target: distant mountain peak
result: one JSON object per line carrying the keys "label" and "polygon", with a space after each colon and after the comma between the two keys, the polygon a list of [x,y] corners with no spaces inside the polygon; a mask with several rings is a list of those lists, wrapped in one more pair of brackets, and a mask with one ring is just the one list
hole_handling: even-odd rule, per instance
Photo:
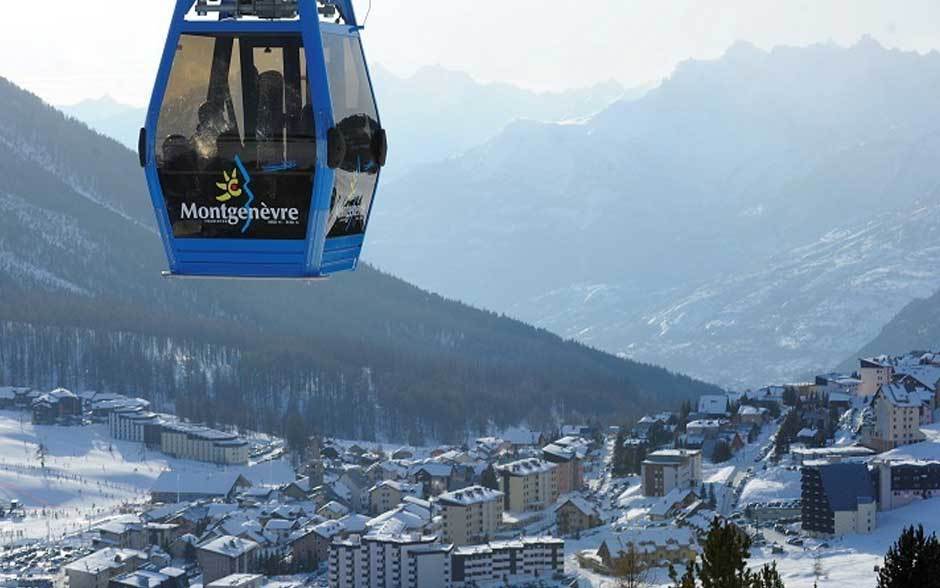
{"label": "distant mountain peak", "polygon": [[743,40],[738,40],[731,45],[726,51],[724,55],[724,59],[739,61],[744,60],[753,60],[766,58],[768,53],[750,42]]}
{"label": "distant mountain peak", "polygon": [[864,34],[852,47],[853,49],[862,50],[875,50],[882,51],[886,49],[879,41],[869,34]]}

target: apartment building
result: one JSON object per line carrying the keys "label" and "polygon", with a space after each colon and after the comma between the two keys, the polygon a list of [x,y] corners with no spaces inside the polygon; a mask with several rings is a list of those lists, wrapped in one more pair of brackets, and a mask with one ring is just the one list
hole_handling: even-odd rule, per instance
{"label": "apartment building", "polygon": [[584,469],[583,461],[589,449],[589,442],[579,437],[570,436],[561,438],[555,442],[544,447],[542,451],[542,457],[545,461],[555,464],[558,469],[558,490],[561,495],[581,490],[584,486],[583,473]]}
{"label": "apartment building", "polygon": [[452,546],[438,544],[436,536],[406,535],[397,536],[383,535],[352,535],[346,539],[333,541],[330,548],[328,579],[330,588],[422,588],[429,586],[444,588],[451,586],[450,553]]}
{"label": "apartment building", "polygon": [[886,358],[866,358],[860,359],[860,368],[859,373],[861,382],[857,389],[857,395],[869,397],[874,395],[880,386],[891,383],[894,375],[894,368],[892,364],[888,362]]}
{"label": "apartment building", "polygon": [[816,537],[833,537],[859,533],[870,533],[875,529],[877,504],[875,482],[866,464],[860,463],[836,463],[810,462],[801,469],[801,518],[803,531]]}
{"label": "apartment building", "polygon": [[932,394],[921,388],[910,389],[899,383],[888,383],[879,386],[871,402],[874,419],[873,425],[866,436],[865,444],[878,451],[887,451],[899,446],[922,441],[924,437],[920,430],[926,403],[932,399]]}
{"label": "apartment building", "polygon": [[696,489],[702,482],[702,454],[700,450],[694,449],[665,449],[650,453],[642,463],[641,468],[641,476],[644,496],[664,496],[675,488],[686,489]]}
{"label": "apartment building", "polygon": [[504,494],[499,491],[479,486],[470,487],[440,495],[436,501],[442,512],[443,541],[459,546],[487,541],[501,525],[504,502]]}
{"label": "apartment building", "polygon": [[559,491],[558,470],[556,465],[541,459],[531,458],[515,461],[507,464],[495,466],[500,487],[504,495],[503,500],[504,511],[521,512],[543,510],[552,505],[560,495]]}
{"label": "apartment building", "polygon": [[165,423],[161,431],[161,449],[164,453],[179,458],[227,465],[242,464],[248,464],[249,451],[248,442],[234,434],[183,423]]}
{"label": "apartment building", "polygon": [[885,461],[877,464],[879,510],[890,510],[901,507],[916,501],[940,496],[940,462],[934,461]]}
{"label": "apartment building", "polygon": [[466,588],[480,586],[518,586],[538,578],[549,578],[564,572],[564,540],[550,537],[525,537],[518,540],[495,542],[481,545],[458,547],[453,549],[451,568],[452,572],[452,588]]}
{"label": "apartment building", "polygon": [[108,415],[109,431],[113,439],[144,443],[146,426],[155,424],[160,422],[160,416],[137,406],[132,406],[114,410]]}

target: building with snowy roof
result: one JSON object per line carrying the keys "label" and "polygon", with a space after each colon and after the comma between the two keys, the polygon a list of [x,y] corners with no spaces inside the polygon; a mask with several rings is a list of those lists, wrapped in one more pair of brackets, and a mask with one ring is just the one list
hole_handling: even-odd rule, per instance
{"label": "building with snowy roof", "polygon": [[493,536],[501,524],[504,507],[503,502],[504,496],[502,492],[481,486],[470,487],[440,495],[436,501],[442,512],[442,532],[444,541],[458,545],[482,542]]}
{"label": "building with snowy roof", "polygon": [[803,531],[813,536],[828,537],[859,533],[870,533],[876,527],[876,487],[874,477],[865,463],[838,463],[834,464],[810,462],[801,468],[801,519]]}
{"label": "building with snowy roof", "polygon": [[82,418],[82,402],[80,398],[69,390],[63,388],[59,388],[41,395],[32,401],[32,424],[48,425],[73,421]]}
{"label": "building with snowy roof", "polygon": [[696,489],[702,480],[702,451],[697,449],[663,449],[648,454],[642,463],[641,470],[641,476],[644,496],[665,496],[675,488],[686,489]]}
{"label": "building with snowy roof", "polygon": [[697,409],[697,413],[707,418],[718,418],[728,416],[729,403],[727,395],[702,395],[699,399]]}
{"label": "building with snowy roof", "polygon": [[111,579],[135,571],[148,562],[148,557],[145,552],[134,550],[109,547],[98,551],[64,566],[65,573],[68,579],[70,588],[98,588],[102,586],[107,586]]}
{"label": "building with snowy roof", "polygon": [[206,588],[262,588],[265,582],[264,576],[257,574],[233,574],[214,581],[206,585]]}
{"label": "building with snowy roof", "polygon": [[235,434],[219,431],[205,427],[184,423],[165,423],[161,430],[161,449],[164,453],[178,458],[227,465],[243,465],[248,463],[249,453],[248,442]]}
{"label": "building with snowy roof", "polygon": [[177,471],[172,470],[162,472],[151,489],[151,502],[164,504],[217,499],[232,500],[241,489],[251,487],[251,482],[241,474],[232,472],[208,472],[183,470]]}
{"label": "building with snowy roof", "polygon": [[877,473],[879,505],[879,510],[890,510],[904,506],[916,501],[940,497],[940,461],[912,460],[885,460],[877,463],[875,467]]}
{"label": "building with snowy roof", "polygon": [[416,483],[408,483],[395,480],[385,480],[370,488],[368,492],[369,496],[370,514],[377,515],[386,512],[401,503],[405,496],[412,496],[420,498],[423,496],[423,488],[422,484]]}
{"label": "building with snowy roof", "polygon": [[207,584],[224,577],[240,573],[249,573],[257,571],[257,552],[260,546],[253,541],[229,535],[225,535],[197,547],[197,558],[199,565],[203,572],[203,583]]}
{"label": "building with snowy roof", "polygon": [[568,436],[560,439],[544,447],[542,451],[542,457],[545,461],[555,464],[558,469],[558,474],[559,494],[566,494],[581,490],[584,485],[583,475],[584,471],[583,461],[590,449],[590,441],[579,437]]}
{"label": "building with snowy roof", "polygon": [[558,467],[554,464],[544,460],[535,458],[529,458],[495,466],[500,488],[504,495],[504,511],[521,512],[544,510],[551,506],[557,499],[559,495]]}
{"label": "building with snowy roof", "polygon": [[534,581],[538,578],[549,578],[564,571],[564,540],[551,537],[524,537],[516,540],[493,542],[486,544],[453,548],[451,568],[453,588],[465,588],[473,586],[519,586]]}
{"label": "building with snowy roof", "polygon": [[873,425],[868,431],[863,442],[877,451],[887,451],[899,446],[922,441],[924,436],[919,427],[928,419],[932,421],[931,399],[933,394],[920,386],[908,386],[898,383],[887,383],[879,386],[871,402],[874,419]]}
{"label": "building with snowy roof", "polygon": [[148,571],[140,570],[116,577],[109,582],[108,588],[188,588],[189,584],[188,578],[185,571],[177,568],[165,568],[158,571]]}
{"label": "building with snowy roof", "polygon": [[333,541],[330,547],[328,579],[331,588],[345,588],[390,587],[415,588],[426,586],[445,587],[450,586],[450,553],[453,547],[439,544],[436,537],[413,534],[396,536],[376,534],[363,535],[353,535],[345,539]]}
{"label": "building with snowy roof", "polygon": [[590,503],[582,496],[578,494],[571,494],[560,498],[553,508],[555,515],[559,535],[570,535],[582,532],[586,530],[600,526],[603,522],[600,511],[596,506]]}
{"label": "building with snowy roof", "polygon": [[635,553],[641,565],[646,568],[666,564],[685,564],[695,558],[700,550],[692,529],[687,527],[661,527],[663,528],[632,529],[610,535],[604,539],[597,551],[598,556],[608,570],[614,570],[623,558],[631,556],[631,552]]}

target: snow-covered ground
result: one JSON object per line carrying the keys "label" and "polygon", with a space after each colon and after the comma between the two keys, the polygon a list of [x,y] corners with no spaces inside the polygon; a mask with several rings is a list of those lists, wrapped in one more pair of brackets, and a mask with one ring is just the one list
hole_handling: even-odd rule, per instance
{"label": "snow-covered ground", "polygon": [[740,502],[744,504],[755,502],[779,501],[799,499],[801,494],[801,475],[798,469],[789,470],[782,466],[768,466],[768,470],[763,470],[761,466],[755,468],[754,475],[746,484],[742,493]]}
{"label": "snow-covered ground", "polygon": [[[18,500],[27,510],[23,520],[0,519],[0,545],[22,538],[56,538],[86,529],[104,520],[120,514],[123,506],[145,502],[149,497],[149,491],[159,474],[168,469],[185,472],[221,471],[219,466],[170,458],[159,452],[146,450],[142,444],[112,440],[105,425],[79,427],[33,426],[27,413],[0,411],[0,501]],[[247,466],[234,468],[257,484],[276,484],[294,480],[294,473],[287,461],[267,461],[254,467]],[[40,453],[44,454],[44,468],[40,462]]]}
{"label": "snow-covered ground", "polygon": [[752,565],[761,565],[768,561],[775,560],[788,588],[812,588],[814,584],[814,558],[817,554],[824,574],[820,586],[842,586],[854,588],[874,588],[877,579],[873,567],[883,563],[884,554],[897,539],[904,528],[917,523],[922,523],[928,531],[935,531],[940,525],[940,499],[932,499],[887,512],[879,512],[877,516],[877,529],[870,535],[852,535],[827,541],[831,548],[816,550],[792,549],[783,554],[772,555],[769,549],[753,551]]}

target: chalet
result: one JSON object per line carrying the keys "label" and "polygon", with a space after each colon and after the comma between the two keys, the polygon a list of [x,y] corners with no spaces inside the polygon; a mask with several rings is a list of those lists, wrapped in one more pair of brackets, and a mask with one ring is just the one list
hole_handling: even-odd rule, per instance
{"label": "chalet", "polygon": [[597,553],[607,570],[616,569],[618,562],[633,550],[637,555],[643,567],[657,566],[662,562],[673,564],[686,564],[698,555],[699,547],[691,530],[687,528],[666,527],[662,528],[636,529],[616,534],[604,540],[598,549]]}
{"label": "chalet", "polygon": [[674,516],[699,500],[699,497],[695,491],[687,488],[675,488],[651,507],[648,514],[651,521],[660,521],[665,520]]}
{"label": "chalet", "polygon": [[32,423],[46,425],[71,422],[82,418],[82,403],[79,397],[70,391],[63,388],[59,388],[36,398],[32,403]]}
{"label": "chalet", "polygon": [[423,496],[436,496],[451,489],[451,481],[453,474],[453,465],[430,461],[413,466],[410,476],[413,482],[423,485]]}
{"label": "chalet", "polygon": [[555,514],[559,534],[563,536],[576,534],[602,525],[603,521],[599,509],[580,496],[576,495],[571,495],[560,498],[553,510]]}
{"label": "chalet", "polygon": [[317,515],[318,515],[328,520],[338,520],[350,514],[350,509],[343,504],[337,501],[329,501],[317,510]]}
{"label": "chalet", "polygon": [[311,479],[308,477],[302,477],[282,487],[281,491],[284,496],[291,499],[301,501],[308,500],[314,489],[311,483]]}

